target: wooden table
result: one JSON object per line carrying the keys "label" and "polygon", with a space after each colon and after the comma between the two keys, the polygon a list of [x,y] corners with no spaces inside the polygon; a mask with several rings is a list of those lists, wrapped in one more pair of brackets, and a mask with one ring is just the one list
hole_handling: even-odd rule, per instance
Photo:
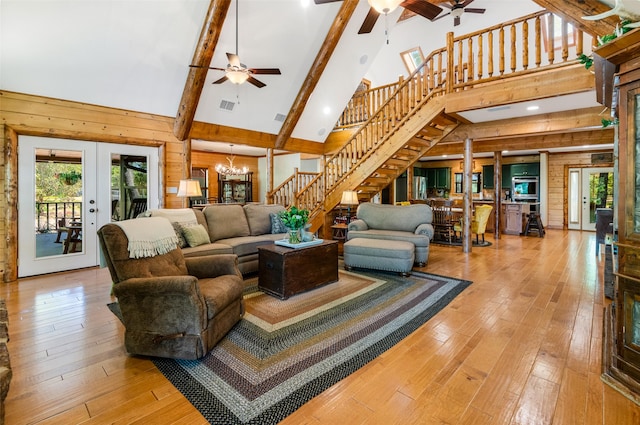
{"label": "wooden table", "polygon": [[78,244],[82,244],[82,239],[81,235],[82,229],[82,224],[76,222],[66,227],[67,231],[67,235],[65,240],[63,242],[64,249],[62,254],[73,253],[77,251]]}
{"label": "wooden table", "polygon": [[272,244],[258,247],[259,259],[259,268],[258,287],[267,293],[282,299],[286,299],[291,296],[338,280],[338,242],[333,240],[324,240],[321,244],[303,248],[289,248]]}

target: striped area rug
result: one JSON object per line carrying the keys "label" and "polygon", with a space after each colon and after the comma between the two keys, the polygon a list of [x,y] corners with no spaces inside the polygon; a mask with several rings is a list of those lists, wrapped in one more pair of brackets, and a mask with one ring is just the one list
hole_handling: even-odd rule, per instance
{"label": "striped area rug", "polygon": [[472,282],[416,272],[407,278],[385,273],[354,273],[341,270],[339,281],[283,301],[262,293],[257,287],[257,278],[248,279],[245,293],[246,315],[208,355],[196,361],[155,359],[154,363],[172,383],[202,414],[211,424],[276,424],[309,400],[386,351],[432,317]]}

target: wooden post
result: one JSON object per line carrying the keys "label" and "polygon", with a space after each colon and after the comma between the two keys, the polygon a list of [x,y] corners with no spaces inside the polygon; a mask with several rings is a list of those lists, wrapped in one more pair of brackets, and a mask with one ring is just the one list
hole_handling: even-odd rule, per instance
{"label": "wooden post", "polygon": [[407,172],[407,200],[409,201],[414,198],[413,197],[413,185],[414,173],[414,169],[413,165],[412,165],[408,167]]}
{"label": "wooden post", "polygon": [[4,222],[5,234],[4,268],[3,281],[7,283],[17,280],[18,276],[17,264],[18,256],[18,165],[18,134],[12,129],[0,124],[0,129],[4,142],[5,185],[4,189],[5,201],[5,218]]}
{"label": "wooden post", "polygon": [[502,168],[502,155],[501,151],[496,151],[498,152],[494,152],[494,191],[495,209],[494,216],[495,220],[494,229],[494,239],[496,240],[500,239],[501,230],[500,228],[501,218],[502,190],[501,192]]}
{"label": "wooden post", "polygon": [[446,66],[446,77],[445,93],[452,93],[454,84],[454,56],[453,58],[454,50],[454,32],[448,32],[446,38],[447,63]]}
{"label": "wooden post", "polygon": [[266,153],[266,204],[273,204],[274,175],[273,177],[273,163],[274,159],[273,152],[273,148],[267,148]]}
{"label": "wooden post", "polygon": [[464,207],[463,214],[463,231],[462,229],[463,239],[462,244],[464,253],[470,253],[472,246],[471,224],[472,212],[472,185],[473,163],[473,158],[472,139],[466,138],[464,144],[464,163],[463,186]]}

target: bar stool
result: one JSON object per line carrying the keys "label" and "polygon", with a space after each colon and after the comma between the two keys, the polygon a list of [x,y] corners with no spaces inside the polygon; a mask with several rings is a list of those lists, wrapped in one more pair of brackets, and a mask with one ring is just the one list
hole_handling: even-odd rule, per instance
{"label": "bar stool", "polygon": [[530,231],[537,231],[539,237],[544,237],[545,231],[540,217],[536,212],[532,212],[528,214],[528,218],[524,233],[522,235],[527,236]]}

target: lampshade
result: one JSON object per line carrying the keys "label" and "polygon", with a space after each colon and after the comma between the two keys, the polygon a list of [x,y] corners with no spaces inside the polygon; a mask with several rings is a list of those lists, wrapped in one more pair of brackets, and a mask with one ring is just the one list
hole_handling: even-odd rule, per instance
{"label": "lampshade", "polygon": [[180,180],[179,187],[177,195],[179,197],[198,197],[202,196],[202,194],[200,186],[199,181],[191,179],[185,180]]}
{"label": "lampshade", "polygon": [[342,193],[341,204],[344,205],[357,205],[359,204],[357,192],[353,191],[345,191]]}
{"label": "lampshade", "polygon": [[401,4],[403,0],[368,0],[369,5],[373,8],[378,12],[382,14],[387,14],[392,12]]}
{"label": "lampshade", "polygon": [[245,82],[248,78],[250,74],[246,71],[240,70],[228,70],[226,73],[226,78],[227,76],[228,80],[235,84],[241,84]]}

